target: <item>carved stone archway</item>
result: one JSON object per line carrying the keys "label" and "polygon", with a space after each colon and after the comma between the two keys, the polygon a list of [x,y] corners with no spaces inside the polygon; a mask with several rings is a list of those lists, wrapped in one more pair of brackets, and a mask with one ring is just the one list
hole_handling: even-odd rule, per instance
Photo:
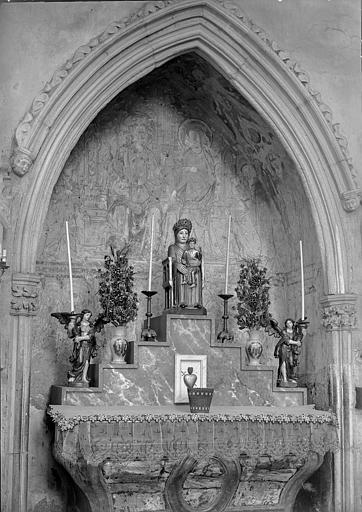
{"label": "carved stone archway", "polygon": [[[37,247],[53,189],[69,155],[84,130],[109,101],[129,85],[178,55],[193,51],[213,65],[249,102],[272,127],[293,159],[300,174],[315,223],[324,273],[325,294],[344,294],[346,290],[349,251],[343,235],[343,216],[360,206],[359,190],[348,155],[345,138],[340,134],[338,125],[333,124],[330,110],[309,84],[308,76],[288,54],[274,41],[234,6],[215,0],[166,0],[148,4],[129,18],[112,24],[101,34],[79,49],[54,75],[34,101],[30,110],[17,128],[13,156],[13,170],[19,175],[31,173],[30,187],[23,199],[14,233],[14,290],[18,282],[29,281],[28,285],[36,288],[35,270]],[[26,511],[27,466],[27,448],[29,396],[26,374],[30,374],[28,359],[31,337],[30,318],[37,310],[12,311],[14,353],[23,355],[13,361],[13,381],[18,381],[12,392],[10,407],[15,410],[10,427],[20,424],[22,428],[10,451],[20,455],[10,463],[9,479],[12,510]],[[27,306],[29,301],[25,296],[22,301]]]}

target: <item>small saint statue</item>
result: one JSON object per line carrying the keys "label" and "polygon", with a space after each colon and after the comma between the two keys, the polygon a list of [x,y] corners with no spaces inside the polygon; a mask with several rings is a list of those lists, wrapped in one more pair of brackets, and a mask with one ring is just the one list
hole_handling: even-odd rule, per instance
{"label": "small saint statue", "polygon": [[74,339],[72,353],[69,358],[72,367],[67,374],[68,385],[72,387],[89,387],[90,383],[89,368],[91,359],[95,357],[97,353],[96,332],[100,332],[104,325],[108,320],[101,313],[93,323],[91,320],[92,312],[88,309],[84,309],[79,313],[68,313],[64,312],[60,313],[52,313],[51,316],[57,318],[67,331],[68,338]]}
{"label": "small saint statue", "polygon": [[299,363],[299,357],[301,350],[302,342],[309,322],[305,319],[296,321],[290,318],[286,318],[284,325],[284,329],[280,329],[277,322],[273,319],[270,320],[270,326],[274,332],[271,333],[279,337],[279,338],[274,351],[274,357],[278,358],[279,362],[278,370],[277,385],[279,387],[285,387],[289,388],[293,387],[297,387],[296,369]]}
{"label": "small saint statue", "polygon": [[163,261],[164,273],[165,303],[165,310],[170,309],[177,310],[182,313],[206,314],[206,310],[203,305],[204,270],[201,246],[196,250],[196,238],[191,236],[192,224],[189,219],[184,218],[178,220],[173,227],[175,242],[168,247],[168,258]]}

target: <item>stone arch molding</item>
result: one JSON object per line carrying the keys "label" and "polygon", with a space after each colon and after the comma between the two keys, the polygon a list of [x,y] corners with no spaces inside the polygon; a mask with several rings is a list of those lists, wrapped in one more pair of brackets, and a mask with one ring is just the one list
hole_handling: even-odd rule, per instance
{"label": "stone arch molding", "polygon": [[[148,3],[128,18],[110,24],[104,32],[79,48],[71,58],[56,72],[37,97],[16,130],[12,160],[14,172],[21,177],[32,168],[34,179],[20,212],[15,252],[18,258],[18,268],[22,271],[33,272],[35,267],[36,245],[54,186],[69,154],[84,130],[104,106],[126,87],[177,55],[193,51],[209,61],[254,107],[271,125],[292,157],[301,176],[316,223],[322,254],[344,254],[344,242],[338,234],[343,232],[341,221],[341,210],[354,211],[360,204],[360,191],[348,151],[346,138],[341,134],[339,124],[334,124],[330,108],[322,102],[321,95],[312,89],[307,73],[265,32],[244,15],[238,7],[225,0],[165,0]],[[327,273],[335,284],[328,288],[338,292],[343,292],[343,267],[347,268],[346,261],[326,261]]]}

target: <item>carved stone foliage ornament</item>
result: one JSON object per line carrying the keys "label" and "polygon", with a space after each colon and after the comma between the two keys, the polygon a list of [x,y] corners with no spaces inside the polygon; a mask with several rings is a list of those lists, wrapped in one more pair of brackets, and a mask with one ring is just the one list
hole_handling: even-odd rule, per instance
{"label": "carved stone foliage ornament", "polygon": [[[144,19],[156,13],[173,5],[178,9],[182,8],[180,0],[164,0],[147,3],[129,17],[111,23],[104,32],[76,50],[74,54],[60,69],[56,70],[53,76],[45,85],[43,89],[35,98],[30,109],[17,127],[15,137],[16,147],[13,158],[13,168],[15,173],[21,176],[27,172],[32,164],[30,154],[26,155],[24,150],[28,150],[32,133],[35,128],[35,121],[55,94],[58,88],[73,72],[84,59],[92,58],[94,51],[99,51],[99,47],[108,43],[112,38],[116,38],[133,23],[137,29],[137,24]],[[247,30],[253,32],[288,68],[300,82],[317,105],[332,132],[350,171],[352,178],[357,186],[357,177],[352,164],[348,149],[348,145],[346,137],[340,133],[340,125],[334,122],[330,107],[322,101],[321,94],[310,86],[310,80],[308,75],[296,61],[271,38],[268,34],[245,15],[238,6],[224,0],[209,1],[208,7],[212,10],[212,3],[219,11],[220,5],[225,9],[225,14],[234,16],[238,22],[243,24]],[[346,211],[351,211],[359,206],[359,200],[344,202]],[[360,196],[360,190],[356,188],[357,196]],[[185,8],[190,7],[187,2]]]}
{"label": "carved stone foliage ornament", "polygon": [[321,310],[322,324],[327,330],[346,329],[351,329],[356,327],[357,321],[356,297],[352,295],[337,295],[335,296],[330,296],[321,300],[322,312]]}
{"label": "carved stone foliage ornament", "polygon": [[33,274],[17,273],[13,275],[12,282],[12,298],[10,304],[10,313],[13,315],[34,316],[38,313],[39,307],[39,288],[40,278]]}

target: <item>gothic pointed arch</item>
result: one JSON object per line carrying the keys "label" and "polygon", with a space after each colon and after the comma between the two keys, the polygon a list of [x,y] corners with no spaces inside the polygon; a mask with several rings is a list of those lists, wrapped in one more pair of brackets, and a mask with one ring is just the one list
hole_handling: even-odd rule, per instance
{"label": "gothic pointed arch", "polygon": [[106,104],[126,87],[176,56],[193,51],[199,54],[218,70],[250,103],[267,120],[293,158],[301,177],[315,222],[324,266],[326,286],[331,293],[344,291],[344,273],[347,266],[345,244],[342,225],[343,210],[352,211],[359,206],[359,189],[348,153],[346,141],[339,131],[339,125],[333,124],[331,112],[310,85],[307,73],[261,29],[249,19],[236,7],[222,1],[188,0],[175,1],[167,0],[148,4],[129,18],[113,23],[101,34],[82,47],[58,70],[35,99],[16,131],[13,155],[13,170],[19,175],[32,172],[31,185],[21,207],[15,241],[16,266],[20,272],[34,272],[36,248],[53,188],[70,152],[85,129]]}

